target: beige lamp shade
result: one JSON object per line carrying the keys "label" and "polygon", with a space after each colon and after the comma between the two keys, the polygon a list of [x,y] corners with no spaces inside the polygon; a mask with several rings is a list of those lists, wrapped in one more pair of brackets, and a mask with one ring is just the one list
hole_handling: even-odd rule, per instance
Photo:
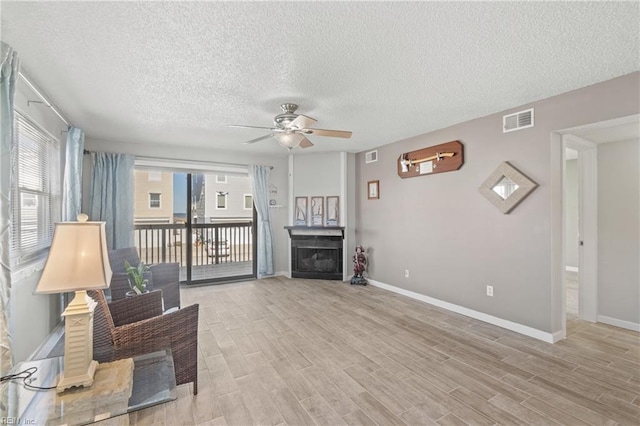
{"label": "beige lamp shade", "polygon": [[287,132],[283,133],[275,133],[274,136],[278,141],[280,145],[284,147],[289,149],[297,147],[304,138],[304,135],[298,133],[292,132]]}
{"label": "beige lamp shade", "polygon": [[112,276],[112,272],[108,258],[105,224],[104,222],[88,222],[86,215],[80,214],[78,222],[62,222],[56,224],[53,240],[45,267],[34,293],[58,293],[82,290],[103,289],[108,288]]}

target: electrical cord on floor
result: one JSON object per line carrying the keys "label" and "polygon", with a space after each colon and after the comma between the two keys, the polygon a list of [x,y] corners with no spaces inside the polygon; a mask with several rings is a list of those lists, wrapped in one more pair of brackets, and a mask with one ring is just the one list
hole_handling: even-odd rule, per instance
{"label": "electrical cord on floor", "polygon": [[0,382],[22,379],[24,387],[28,389],[35,390],[47,390],[56,389],[56,386],[48,387],[43,387],[35,386],[31,384],[33,381],[38,380],[34,377],[31,377],[38,371],[38,367],[30,367],[20,372],[0,377]]}

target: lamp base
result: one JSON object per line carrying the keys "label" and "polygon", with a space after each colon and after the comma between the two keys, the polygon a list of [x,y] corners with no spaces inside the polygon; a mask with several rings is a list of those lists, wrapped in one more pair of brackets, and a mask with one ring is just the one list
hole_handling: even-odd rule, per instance
{"label": "lamp base", "polygon": [[69,304],[62,315],[65,319],[65,346],[64,369],[57,387],[57,392],[61,393],[66,389],[76,386],[92,386],[95,372],[98,364],[93,358],[93,314],[96,303],[84,290],[77,290],[74,298]]}
{"label": "lamp base", "polygon": [[78,375],[70,376],[66,376],[64,372],[61,374],[56,390],[57,393],[61,393],[65,390],[72,387],[79,386],[91,386],[94,381],[95,372],[98,366],[98,361],[92,360],[89,365],[86,373]]}

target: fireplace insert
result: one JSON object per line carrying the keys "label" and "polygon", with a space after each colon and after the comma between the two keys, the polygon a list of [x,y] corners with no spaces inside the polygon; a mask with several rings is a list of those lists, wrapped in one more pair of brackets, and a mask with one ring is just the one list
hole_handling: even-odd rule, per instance
{"label": "fireplace insert", "polygon": [[293,236],[291,239],[292,267],[292,277],[297,278],[312,278],[334,280],[343,280],[343,241],[341,237],[335,236],[315,235],[313,236],[307,235]]}

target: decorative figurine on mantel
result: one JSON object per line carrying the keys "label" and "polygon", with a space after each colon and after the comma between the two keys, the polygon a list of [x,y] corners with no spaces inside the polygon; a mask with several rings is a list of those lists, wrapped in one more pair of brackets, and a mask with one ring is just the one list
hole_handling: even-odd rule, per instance
{"label": "decorative figurine on mantel", "polygon": [[365,270],[366,260],[365,251],[363,246],[359,245],[355,247],[355,253],[353,256],[354,270],[354,274],[352,278],[350,283],[360,285],[367,285],[367,280],[362,276]]}

